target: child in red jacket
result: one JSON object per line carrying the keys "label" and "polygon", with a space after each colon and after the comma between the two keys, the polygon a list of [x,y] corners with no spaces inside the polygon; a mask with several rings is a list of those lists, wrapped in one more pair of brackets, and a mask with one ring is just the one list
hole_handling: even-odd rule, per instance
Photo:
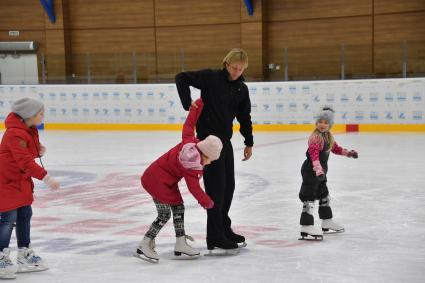
{"label": "child in red jacket", "polygon": [[154,249],[155,245],[154,239],[162,228],[171,217],[171,212],[173,215],[173,220],[176,236],[176,242],[174,251],[176,256],[180,256],[183,254],[190,257],[195,257],[199,256],[200,252],[187,244],[186,239],[194,240],[185,234],[184,225],[184,208],[183,201],[178,186],[179,181],[184,178],[189,190],[198,201],[200,205],[206,209],[212,208],[215,205],[208,195],[201,188],[199,181],[203,173],[203,166],[207,165],[219,158],[222,147],[222,142],[218,137],[210,135],[205,139],[200,141],[195,137],[194,130],[197,120],[202,110],[203,106],[202,100],[198,99],[191,108],[188,116],[183,127],[183,141],[171,149],[151,164],[145,171],[141,179],[142,186],[152,197],[157,209],[158,215],[156,219],[149,228],[136,251],[135,256],[152,262],[159,262],[159,257]]}
{"label": "child in red jacket", "polygon": [[[48,269],[46,263],[38,256],[33,251],[30,244],[30,222],[32,214],[33,191],[34,185],[32,177],[43,181],[49,187],[53,189],[59,189],[59,183],[47,174],[46,170],[37,164],[34,159],[43,155],[47,149],[39,141],[38,131],[36,126],[41,124],[44,117],[44,107],[43,102],[30,98],[16,100],[12,106],[12,111],[7,117],[5,121],[6,130],[3,136],[0,146],[0,278],[14,279],[16,272],[26,272],[39,271]],[[13,228],[15,222],[18,246],[17,269],[11,261],[9,245]]]}

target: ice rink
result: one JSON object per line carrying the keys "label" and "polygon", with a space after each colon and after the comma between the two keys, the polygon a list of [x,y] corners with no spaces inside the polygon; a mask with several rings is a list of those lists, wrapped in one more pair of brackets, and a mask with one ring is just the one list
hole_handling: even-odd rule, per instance
{"label": "ice rink", "polygon": [[[371,133],[335,134],[336,141],[342,146],[360,152],[357,160],[331,155],[329,162],[328,184],[335,221],[345,225],[346,233],[326,235],[322,242],[299,241],[299,219],[302,206],[297,197],[301,182],[300,167],[305,158],[308,133],[256,133],[252,160],[242,162],[243,141],[239,133],[235,133],[233,140],[235,155],[236,189],[230,214],[234,223],[233,230],[246,236],[248,246],[240,251],[239,255],[226,257],[201,257],[195,260],[175,260],[173,253],[175,239],[172,221],[168,223],[156,239],[160,262],[154,265],[131,256],[147,228],[156,216],[156,210],[149,196],[140,186],[140,176],[148,164],[179,142],[180,132],[40,132],[40,140],[48,149],[43,161],[48,172],[62,182],[63,188],[57,192],[50,191],[37,182],[36,199],[33,205],[32,242],[35,251],[49,263],[50,270],[38,273],[18,274],[16,282],[103,282],[354,282],[425,282],[425,150],[425,135],[409,133],[379,134]],[[205,233],[206,213],[197,203],[182,182],[181,186],[186,206],[186,233],[196,238],[194,245],[206,253]],[[16,259],[16,239],[12,236],[12,260]]]}

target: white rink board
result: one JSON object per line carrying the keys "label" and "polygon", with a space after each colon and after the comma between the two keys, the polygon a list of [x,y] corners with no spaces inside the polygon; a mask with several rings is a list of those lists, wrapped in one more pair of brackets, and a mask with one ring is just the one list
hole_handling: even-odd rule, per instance
{"label": "white rink board", "polygon": [[[336,110],[335,123],[340,124],[423,124],[425,107],[425,78],[416,78],[412,79],[393,79],[293,82],[270,82],[248,83],[252,107],[252,118],[254,124],[311,124],[316,113],[324,106],[331,106]],[[14,100],[27,96],[42,100],[46,106],[46,114],[45,123],[114,123],[137,124],[179,124],[184,121],[186,114],[182,107],[174,84],[143,84],[133,85],[122,84],[118,85],[6,85],[0,86],[0,120],[4,120]],[[193,88],[192,97],[199,97],[199,91]]]}

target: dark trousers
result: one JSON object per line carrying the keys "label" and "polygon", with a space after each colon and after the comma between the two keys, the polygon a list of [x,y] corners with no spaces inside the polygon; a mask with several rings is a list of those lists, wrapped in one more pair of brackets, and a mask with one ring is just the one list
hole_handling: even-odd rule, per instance
{"label": "dark trousers", "polygon": [[24,247],[28,247],[30,243],[30,223],[32,215],[32,210],[31,206],[25,206],[17,209],[5,212],[0,212],[0,251],[4,251],[2,250],[9,247],[11,237],[14,225],[16,222],[16,236],[19,248]]}
{"label": "dark trousers", "polygon": [[203,176],[206,193],[211,197],[214,202],[214,207],[207,210],[207,240],[223,240],[225,234],[231,230],[231,220],[228,214],[229,212],[232,201],[235,188],[234,165],[233,147],[230,141],[223,141],[223,148],[219,159],[213,162],[205,167]]}

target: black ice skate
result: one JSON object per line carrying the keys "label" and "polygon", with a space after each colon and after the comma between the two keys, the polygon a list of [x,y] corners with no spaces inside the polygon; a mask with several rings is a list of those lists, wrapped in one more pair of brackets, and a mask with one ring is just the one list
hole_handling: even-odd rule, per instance
{"label": "black ice skate", "polygon": [[322,241],[323,239],[323,233],[319,228],[314,226],[315,225],[303,225],[302,224],[300,233],[301,237],[299,240],[305,240]]}
{"label": "black ice skate", "polygon": [[245,237],[241,235],[234,233],[231,229],[230,232],[225,233],[226,238],[233,242],[237,244],[239,248],[243,248],[247,246],[247,243],[245,241]]}
{"label": "black ice skate", "polygon": [[205,256],[224,256],[235,255],[239,253],[239,251],[238,244],[227,239],[222,239],[220,240],[207,240],[207,244],[208,252]]}

